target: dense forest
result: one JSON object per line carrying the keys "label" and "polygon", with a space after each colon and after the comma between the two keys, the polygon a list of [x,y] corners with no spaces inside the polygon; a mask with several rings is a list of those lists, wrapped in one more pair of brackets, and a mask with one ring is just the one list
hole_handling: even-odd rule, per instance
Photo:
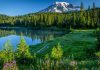
{"label": "dense forest", "polygon": [[96,8],[95,5],[95,3],[93,3],[93,7],[91,9],[90,6],[89,6],[88,10],[84,10],[84,7],[82,2],[81,5],[80,11],[76,12],[60,13],[37,13],[29,14],[21,16],[15,16],[13,17],[4,15],[0,15],[0,27],[5,27],[3,26],[8,27],[6,26],[13,27],[52,27],[50,26],[56,27],[54,26],[59,27],[63,27],[67,28],[65,27],[70,28],[68,27],[75,28],[97,28],[100,24],[99,25],[100,21],[100,8]]}

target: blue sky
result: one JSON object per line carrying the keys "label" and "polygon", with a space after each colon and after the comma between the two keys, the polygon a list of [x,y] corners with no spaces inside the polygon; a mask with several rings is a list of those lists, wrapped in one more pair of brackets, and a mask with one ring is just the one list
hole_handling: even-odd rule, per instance
{"label": "blue sky", "polygon": [[82,1],[83,2],[85,7],[89,6],[89,5],[93,6],[92,5],[94,1],[97,7],[100,7],[100,3],[99,5],[100,1],[100,0],[4,0],[0,0],[0,14],[4,14],[12,16],[19,15],[21,15],[29,13],[33,13],[41,10],[47,7],[57,1],[59,2],[60,1],[61,2],[62,1],[71,3],[75,5],[78,5],[79,6],[81,2]]}

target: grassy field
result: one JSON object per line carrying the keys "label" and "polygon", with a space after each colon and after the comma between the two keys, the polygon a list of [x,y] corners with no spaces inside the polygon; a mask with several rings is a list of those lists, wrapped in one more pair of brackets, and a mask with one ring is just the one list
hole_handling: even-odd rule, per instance
{"label": "grassy field", "polygon": [[94,53],[96,52],[96,42],[97,40],[94,33],[94,30],[73,30],[75,31],[71,32],[70,33],[65,35],[61,37],[56,38],[53,40],[48,41],[38,45],[32,46],[31,46],[30,50],[31,48],[31,53],[35,53],[38,54],[39,57],[44,57],[46,54],[50,54],[53,47],[59,43],[60,43],[61,47],[62,46],[64,53],[64,55],[63,56],[70,59],[81,60],[94,59],[94,55],[95,57]]}

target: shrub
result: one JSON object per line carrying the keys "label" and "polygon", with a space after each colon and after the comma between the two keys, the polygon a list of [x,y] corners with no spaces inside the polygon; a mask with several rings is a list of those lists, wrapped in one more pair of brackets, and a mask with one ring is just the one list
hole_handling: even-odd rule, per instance
{"label": "shrub", "polygon": [[13,61],[5,63],[3,66],[3,70],[18,70],[18,68],[15,60],[13,60]]}
{"label": "shrub", "polygon": [[44,58],[47,59],[49,59],[49,54],[46,54]]}
{"label": "shrub", "polygon": [[100,52],[98,52],[96,53],[95,54],[99,59],[100,57]]}

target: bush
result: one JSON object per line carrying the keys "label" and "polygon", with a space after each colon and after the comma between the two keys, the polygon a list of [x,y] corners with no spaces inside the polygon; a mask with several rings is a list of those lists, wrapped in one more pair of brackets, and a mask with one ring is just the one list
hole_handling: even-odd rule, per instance
{"label": "bush", "polygon": [[13,60],[13,61],[5,63],[3,66],[3,70],[18,70],[18,67],[15,60]]}
{"label": "bush", "polygon": [[100,52],[98,52],[96,53],[95,54],[99,59],[100,57]]}

